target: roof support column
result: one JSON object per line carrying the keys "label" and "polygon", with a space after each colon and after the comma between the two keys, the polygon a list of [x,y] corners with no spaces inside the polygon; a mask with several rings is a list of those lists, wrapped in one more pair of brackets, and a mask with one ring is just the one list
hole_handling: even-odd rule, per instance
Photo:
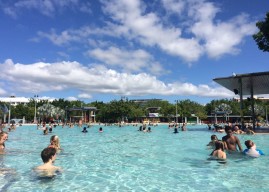
{"label": "roof support column", "polygon": [[243,92],[242,83],[242,79],[241,76],[238,80],[239,86],[240,102],[240,115],[241,127],[242,131],[244,128],[244,124],[243,109]]}
{"label": "roof support column", "polygon": [[252,115],[253,129],[254,131],[256,128],[256,118],[254,106],[254,99],[253,94],[254,96],[253,85],[253,79],[251,75],[250,80],[250,86],[251,100],[251,107]]}

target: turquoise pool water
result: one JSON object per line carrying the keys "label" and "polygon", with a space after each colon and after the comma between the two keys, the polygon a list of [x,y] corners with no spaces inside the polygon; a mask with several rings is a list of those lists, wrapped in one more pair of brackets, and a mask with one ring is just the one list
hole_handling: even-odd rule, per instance
{"label": "turquoise pool water", "polygon": [[[98,191],[102,192],[111,191],[135,191],[139,192],[148,191],[156,192],[161,191],[165,192],[178,191],[269,191],[269,176],[268,172],[269,158],[269,135],[238,135],[244,149],[244,141],[250,139],[254,141],[259,149],[263,150],[266,155],[255,159],[248,158],[239,154],[227,155],[227,163],[223,164],[213,161],[207,160],[211,150],[207,149],[206,144],[210,141],[210,137],[213,132],[207,130],[206,126],[188,126],[188,131],[175,134],[165,125],[152,127],[152,133],[145,133],[137,131],[139,127],[132,126],[120,127],[112,126],[108,127],[102,125],[104,132],[98,133],[99,125],[88,129],[88,133],[82,133],[82,128],[63,128],[59,126],[54,129],[52,133],[45,135],[34,126],[21,126],[9,134],[9,139],[6,143],[6,155],[0,155],[1,167],[9,170],[0,172],[0,191],[20,192],[25,191]],[[54,134],[59,135],[63,150],[57,157],[55,165],[63,167],[64,172],[51,179],[39,179],[31,170],[42,163],[40,156],[42,149],[48,146],[50,137]],[[220,139],[225,134],[217,133],[218,138]]]}

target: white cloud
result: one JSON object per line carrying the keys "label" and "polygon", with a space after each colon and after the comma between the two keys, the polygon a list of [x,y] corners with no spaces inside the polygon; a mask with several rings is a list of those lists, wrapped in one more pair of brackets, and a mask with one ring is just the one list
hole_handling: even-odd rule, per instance
{"label": "white cloud", "polygon": [[96,59],[109,66],[110,67],[120,67],[125,72],[140,72],[145,70],[150,72],[155,75],[164,74],[165,70],[161,67],[162,66],[155,61],[154,61],[152,56],[147,52],[143,50],[140,49],[136,50],[128,50],[120,49],[116,47],[109,47],[108,49],[104,50],[98,48],[90,51],[88,51],[88,55]]}
{"label": "white cloud", "polygon": [[237,47],[242,42],[244,37],[252,35],[256,31],[255,22],[249,22],[246,14],[242,14],[230,19],[229,21],[219,21],[215,24],[213,20],[219,10],[218,8],[214,7],[212,3],[203,3],[199,3],[192,7],[190,14],[197,20],[191,28],[192,33],[203,42],[205,50],[209,57],[216,58],[220,57],[225,54],[232,54],[230,55],[238,54],[241,50]]}
{"label": "white cloud", "polygon": [[92,97],[92,95],[85,93],[81,93],[83,94],[80,94],[79,93],[78,98],[85,99],[91,99]]}
{"label": "white cloud", "polygon": [[[153,47],[158,49],[166,54],[176,56],[181,58],[189,64],[196,61],[205,54],[212,58],[218,58],[225,54],[229,54],[233,55],[240,52],[239,46],[246,36],[252,35],[256,30],[255,23],[250,21],[245,14],[241,14],[225,21],[220,21],[217,17],[217,13],[222,10],[212,2],[194,0],[190,1],[182,0],[162,0],[164,8],[168,13],[177,14],[178,21],[167,22],[167,19],[163,19],[160,13],[145,11],[147,4],[144,4],[143,1],[135,0],[129,1],[121,0],[115,1],[101,1],[103,5],[102,9],[105,14],[103,23],[100,22],[98,27],[88,26],[84,26],[78,29],[67,29],[58,33],[53,29],[49,32],[38,31],[38,37],[31,38],[39,43],[40,38],[47,38],[57,46],[67,45],[74,42],[95,46],[111,46],[111,43],[105,43],[104,37],[112,37],[110,40],[117,44],[119,39],[125,39],[130,43],[138,43],[141,48],[145,49]],[[98,43],[96,42],[102,42],[102,45]]]}
{"label": "white cloud", "polygon": [[184,10],[186,2],[183,0],[162,0],[162,2],[164,6],[164,7],[167,11],[168,13],[171,12],[169,13],[180,14]]}
{"label": "white cloud", "polygon": [[75,101],[79,100],[75,97],[69,96],[71,97],[67,97],[66,100],[71,101]]}
{"label": "white cloud", "polygon": [[91,4],[87,2],[81,2],[77,0],[19,0],[21,1],[12,2],[14,1],[7,2],[4,8],[4,12],[8,15],[12,16],[13,18],[17,18],[19,13],[25,10],[33,10],[37,11],[42,14],[49,17],[53,16],[57,13],[59,13],[63,10],[69,9],[70,10],[79,10],[82,12],[87,13],[91,13]]}
{"label": "white cloud", "polygon": [[137,96],[152,95],[156,94],[161,95],[192,95],[206,97],[226,97],[233,96],[233,93],[223,88],[216,88],[205,85],[199,85],[197,86],[190,83],[183,82],[178,82],[166,83],[159,80],[154,76],[151,76],[145,73],[133,74],[121,73],[103,66],[86,67],[77,62],[70,62],[44,63],[42,62],[30,64],[25,64],[15,63],[11,60],[7,60],[0,65],[2,72],[0,79],[2,81],[4,80],[14,89],[21,92],[30,92],[38,93],[52,91],[76,90],[84,93],[78,96],[81,97],[90,96],[93,94],[107,94],[133,96]]}
{"label": "white cloud", "polygon": [[[117,30],[118,26],[123,35],[134,38],[139,41],[143,44],[149,46],[157,46],[169,54],[181,57],[187,61],[195,61],[202,55],[203,51],[197,40],[194,38],[182,38],[182,29],[171,26],[166,26],[160,18],[156,14],[152,12],[148,13],[143,12],[142,5],[140,1],[128,1],[120,0],[115,2],[107,1],[103,1],[104,5],[104,10],[108,15],[114,19],[114,30]],[[127,30],[121,30],[123,25]]]}

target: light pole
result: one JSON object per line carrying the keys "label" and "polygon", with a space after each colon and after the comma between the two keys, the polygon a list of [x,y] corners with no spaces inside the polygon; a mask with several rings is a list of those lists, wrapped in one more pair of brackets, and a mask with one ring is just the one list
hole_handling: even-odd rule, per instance
{"label": "light pole", "polygon": [[34,119],[34,123],[37,123],[36,114],[36,98],[38,98],[38,95],[34,95],[35,100],[34,98],[35,101],[35,110]]}
{"label": "light pole", "polygon": [[67,109],[68,109],[66,105],[65,110],[65,123],[67,123]]}
{"label": "light pole", "polygon": [[178,112],[177,108],[178,100],[175,100],[176,104],[176,125],[178,122]]}

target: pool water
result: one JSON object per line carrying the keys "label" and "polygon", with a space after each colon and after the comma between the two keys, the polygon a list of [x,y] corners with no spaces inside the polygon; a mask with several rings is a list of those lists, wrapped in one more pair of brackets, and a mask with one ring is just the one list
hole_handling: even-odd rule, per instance
{"label": "pool water", "polygon": [[[256,144],[266,155],[259,158],[249,158],[239,154],[227,154],[227,160],[225,164],[212,160],[207,160],[211,151],[206,146],[210,139],[211,134],[216,134],[220,140],[225,134],[208,131],[206,125],[195,126],[187,125],[188,131],[173,134],[173,129],[168,129],[168,125],[151,126],[152,132],[148,133],[138,132],[139,126],[128,126],[122,127],[101,125],[104,130],[103,134],[98,132],[100,125],[96,125],[88,129],[88,133],[82,133],[82,128],[76,127],[72,128],[57,126],[51,134],[43,135],[43,130],[37,130],[35,126],[21,126],[9,134],[9,138],[6,142],[6,154],[0,156],[0,161],[2,170],[0,174],[0,191],[20,192],[25,191],[98,191],[102,192],[111,191],[135,191],[139,192],[148,191],[156,192],[161,191],[165,192],[176,191],[269,191],[268,157],[269,151],[269,134],[260,135],[238,135],[244,150],[245,149],[244,140],[252,139]],[[59,136],[61,145],[64,150],[57,155],[55,165],[63,168],[64,172],[51,179],[42,179],[36,176],[32,169],[37,166],[42,164],[40,154],[43,149],[49,145],[50,137],[55,134]]]}

